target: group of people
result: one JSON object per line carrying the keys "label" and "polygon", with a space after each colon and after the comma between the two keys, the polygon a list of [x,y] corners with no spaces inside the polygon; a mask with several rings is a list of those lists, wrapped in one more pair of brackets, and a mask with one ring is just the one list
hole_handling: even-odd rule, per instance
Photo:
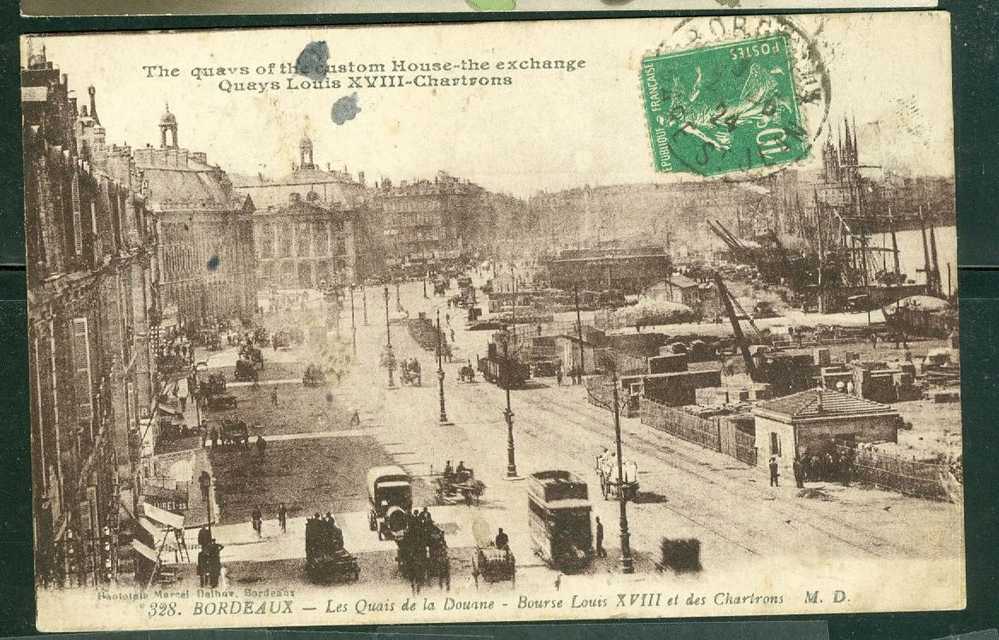
{"label": "group of people", "polygon": [[327,511],[324,516],[317,512],[311,517],[307,519],[305,532],[306,540],[306,553],[309,558],[327,555],[332,555],[344,548],[344,541],[342,529],[338,526],[334,517],[331,512]]}
{"label": "group of people", "polygon": [[438,537],[442,538],[442,532],[435,524],[427,506],[421,510],[413,509],[408,516],[405,538],[409,539],[412,544],[417,547],[429,545],[434,538]]}
{"label": "group of people", "polygon": [[464,465],[463,461],[459,461],[458,465],[456,468],[452,466],[451,460],[447,460],[443,470],[443,476],[447,479],[457,482],[462,482],[470,477],[472,471]]}
{"label": "group of people", "polygon": [[197,561],[197,569],[200,587],[217,588],[221,572],[221,566],[220,553],[224,547],[215,540],[209,527],[205,526],[199,530],[198,536],[199,550]]}
{"label": "group of people", "polygon": [[[842,482],[849,485],[850,480],[852,460],[848,453],[842,453],[834,448],[828,451],[799,455],[792,460],[792,470],[796,488],[804,488],[804,483],[811,481],[825,481]],[[780,456],[772,455],[769,460],[768,465],[770,473],[770,486],[778,487],[781,473],[781,465]]]}

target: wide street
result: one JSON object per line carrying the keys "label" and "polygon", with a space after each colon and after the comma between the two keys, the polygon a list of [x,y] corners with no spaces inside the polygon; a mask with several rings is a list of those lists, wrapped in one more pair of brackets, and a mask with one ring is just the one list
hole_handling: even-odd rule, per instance
{"label": "wide street", "polygon": [[[560,468],[575,472],[589,483],[594,512],[604,524],[608,559],[594,563],[591,572],[619,572],[619,503],[601,498],[593,461],[602,447],[613,447],[612,413],[587,403],[584,386],[556,386],[554,379],[535,380],[527,389],[512,391],[516,465],[520,479],[507,479],[507,435],[504,391],[476,375],[475,383],[458,383],[457,367],[485,353],[489,332],[466,331],[463,310],[448,309],[445,297],[424,298],[421,282],[400,286],[400,304],[413,318],[422,310],[431,320],[438,309],[447,334],[446,313],[455,332],[453,362],[444,364],[444,387],[449,425],[439,425],[439,396],[434,355],[417,347],[402,321],[391,325],[391,341],[398,358],[418,357],[422,364],[423,386],[398,386],[389,390],[387,371],[378,365],[386,336],[383,289],[367,288],[368,325],[363,324],[360,295],[356,300],[357,361],[338,385],[331,380],[327,389],[304,389],[299,378],[310,358],[308,344],[286,351],[265,350],[267,362],[259,389],[229,384],[241,403],[235,412],[251,422],[251,439],[261,433],[268,442],[265,460],[257,460],[252,448],[244,452],[196,450],[195,472],[207,466],[216,479],[213,534],[226,546],[221,558],[233,583],[278,580],[283,584],[303,581],[304,519],[315,512],[332,511],[343,528],[346,548],[362,560],[361,580],[400,579],[394,571],[394,544],[368,531],[365,474],[368,467],[395,462],[415,477],[414,506],[427,506],[448,537],[455,587],[470,581],[470,548],[489,542],[500,526],[508,532],[518,564],[518,582],[550,583],[557,576],[534,556],[530,547],[525,476],[537,470]],[[626,506],[638,576],[653,572],[661,537],[700,539],[705,574],[728,572],[761,556],[803,559],[949,558],[961,555],[960,506],[901,497],[892,493],[828,483],[809,483],[810,497],[800,496],[792,481],[771,489],[765,472],[644,426],[637,418],[622,418],[624,460],[637,462],[641,487],[638,499]],[[487,487],[480,506],[435,506],[429,482],[448,460],[471,467]],[[208,356],[208,373],[220,369],[230,373],[235,354],[232,348]],[[259,505],[265,520],[261,538],[252,530],[248,514]],[[287,534],[279,530],[275,510],[284,501],[290,513]],[[340,338],[351,349],[350,308],[342,314]],[[279,406],[271,406],[271,387],[278,389]],[[391,289],[389,307],[395,317],[395,288]],[[361,424],[348,424],[355,409]],[[195,528],[189,532],[189,547],[194,548]]]}

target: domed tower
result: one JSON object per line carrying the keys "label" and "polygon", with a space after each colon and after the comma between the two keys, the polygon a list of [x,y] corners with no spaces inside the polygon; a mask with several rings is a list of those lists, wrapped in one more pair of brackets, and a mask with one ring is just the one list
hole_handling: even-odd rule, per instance
{"label": "domed tower", "polygon": [[[178,148],[178,125],[175,115],[170,112],[168,104],[166,104],[166,108],[164,113],[160,119],[159,126],[161,133],[161,148]],[[171,132],[170,143],[168,144],[167,132]]]}
{"label": "domed tower", "polygon": [[300,140],[300,169],[314,169],[315,167],[313,157],[313,146],[311,140],[306,133]]}

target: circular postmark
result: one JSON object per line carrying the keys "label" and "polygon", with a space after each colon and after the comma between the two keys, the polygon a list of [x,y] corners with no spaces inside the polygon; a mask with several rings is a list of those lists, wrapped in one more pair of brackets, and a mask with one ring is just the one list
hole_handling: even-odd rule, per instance
{"label": "circular postmark", "polygon": [[736,15],[689,18],[680,21],[654,51],[643,57],[641,80],[654,163],[658,172],[692,173],[704,176],[761,177],[808,158],[829,118],[831,84],[816,36],[822,31],[823,18],[809,17],[811,29],[789,17]]}

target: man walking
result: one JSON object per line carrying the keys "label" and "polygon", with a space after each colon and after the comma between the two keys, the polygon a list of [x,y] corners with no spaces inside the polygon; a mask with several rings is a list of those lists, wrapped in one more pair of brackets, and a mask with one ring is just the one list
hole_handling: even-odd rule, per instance
{"label": "man walking", "polygon": [[271,400],[274,407],[278,407],[278,394],[276,385],[272,385],[271,394]]}
{"label": "man walking", "polygon": [[772,455],[769,462],[770,480],[770,487],[779,487],[779,482],[778,480],[779,476],[779,465],[777,455]]}
{"label": "man walking", "polygon": [[597,556],[603,558],[608,556],[603,546],[604,528],[602,523],[599,517],[596,517],[595,552]]}
{"label": "man walking", "polygon": [[800,457],[796,456],[793,460],[793,464],[792,468],[795,481],[797,489],[804,488],[802,471],[802,467]]}
{"label": "man walking", "polygon": [[258,435],[255,444],[259,460],[263,460],[265,454],[266,442],[261,435]]}
{"label": "man walking", "polygon": [[259,507],[255,507],[251,515],[251,519],[253,530],[257,533],[258,538],[262,537],[262,515]]}
{"label": "man walking", "polygon": [[287,510],[284,503],[282,502],[279,507],[278,512],[278,517],[279,523],[282,533],[287,533]]}
{"label": "man walking", "polygon": [[199,476],[199,484],[201,491],[202,499],[206,504],[209,499],[209,494],[211,482],[211,476],[207,470],[203,470]]}

